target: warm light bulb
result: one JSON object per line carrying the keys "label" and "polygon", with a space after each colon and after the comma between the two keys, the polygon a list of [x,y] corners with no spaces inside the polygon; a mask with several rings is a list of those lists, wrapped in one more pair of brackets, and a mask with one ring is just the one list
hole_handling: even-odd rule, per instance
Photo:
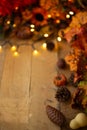
{"label": "warm light bulb", "polygon": [[44,37],[48,37],[49,36],[46,32],[44,35]]}
{"label": "warm light bulb", "polygon": [[69,13],[70,15],[74,15],[74,12],[73,11],[69,11]]}
{"label": "warm light bulb", "polygon": [[18,57],[19,55],[19,54],[16,50],[13,54],[14,57]]}
{"label": "warm light bulb", "polygon": [[43,43],[42,46],[43,49],[45,50],[47,46],[47,44],[45,43]]}
{"label": "warm light bulb", "polygon": [[51,18],[51,14],[48,14],[48,18]]}
{"label": "warm light bulb", "polygon": [[16,26],[16,24],[13,24],[14,29]]}
{"label": "warm light bulb", "polygon": [[61,37],[57,37],[57,39],[60,43],[62,40],[62,38]]}
{"label": "warm light bulb", "polygon": [[10,24],[10,21],[8,19],[7,24]]}
{"label": "warm light bulb", "polygon": [[70,18],[70,15],[68,14],[67,13],[66,18]]}
{"label": "warm light bulb", "polygon": [[13,45],[11,48],[11,51],[16,51],[17,47],[18,46]]}
{"label": "warm light bulb", "polygon": [[2,46],[0,44],[0,52],[2,52]]}
{"label": "warm light bulb", "polygon": [[38,55],[39,52],[35,49],[33,52],[33,55],[36,55],[34,56]]}
{"label": "warm light bulb", "polygon": [[57,18],[56,23],[60,23],[60,20],[58,19]]}
{"label": "warm light bulb", "polygon": [[36,26],[33,24],[31,24],[30,27],[33,28]]}
{"label": "warm light bulb", "polygon": [[36,30],[33,28],[29,30],[32,32],[34,32]]}
{"label": "warm light bulb", "polygon": [[18,7],[15,7],[15,10],[18,10]]}

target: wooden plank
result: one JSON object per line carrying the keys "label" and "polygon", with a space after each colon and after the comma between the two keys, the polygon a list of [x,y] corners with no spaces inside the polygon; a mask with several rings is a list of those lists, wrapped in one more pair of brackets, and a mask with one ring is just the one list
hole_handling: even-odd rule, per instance
{"label": "wooden plank", "polygon": [[[26,46],[20,48],[20,56],[16,58],[12,57],[11,53],[8,49],[6,53],[6,58],[4,63],[4,67],[2,76],[0,94],[0,125],[2,130],[37,130],[35,129],[42,130],[60,130],[60,128],[51,122],[48,118],[46,114],[46,104],[50,104],[52,106],[57,107],[56,105],[56,101],[54,96],[55,94],[55,88],[53,83],[53,79],[56,74],[56,60],[57,56],[55,52],[44,51],[40,50],[40,55],[36,56],[33,56],[31,47]],[[52,102],[47,102],[49,100]]]}
{"label": "wooden plank", "polygon": [[[4,50],[3,49],[0,53],[0,84],[1,84],[1,82],[3,71],[5,59],[5,54],[6,54]],[[1,86],[1,85],[0,85],[0,86]]]}
{"label": "wooden plank", "polygon": [[[21,126],[20,124],[28,124],[28,116],[30,100],[31,100],[29,96],[29,92],[31,72],[31,53],[32,55],[31,51],[32,51],[30,46],[25,46],[27,47],[20,47],[19,52],[20,50],[20,56],[15,58],[14,58],[9,50],[6,53],[6,57],[5,61],[4,66],[1,83],[0,94],[0,121],[3,122],[1,125],[2,130],[10,130],[10,126],[12,130],[16,127],[18,126],[18,129],[22,127]],[[24,125],[25,127],[26,130],[26,125]],[[19,125],[15,125],[16,124],[17,124]],[[12,125],[13,123],[13,127]]]}
{"label": "wooden plank", "polygon": [[[49,104],[56,107],[56,102],[54,97],[55,93],[53,81],[53,79],[56,73],[56,69],[55,68],[57,67],[55,67],[57,56],[55,52],[42,51],[40,55],[41,56],[33,57],[32,64],[32,77],[31,88],[31,92],[32,100],[30,110],[31,116],[29,122],[29,129],[32,130],[60,130],[60,128],[51,122],[48,118],[46,114],[46,105]],[[46,102],[47,100],[51,100],[53,102],[49,103],[51,102]]]}

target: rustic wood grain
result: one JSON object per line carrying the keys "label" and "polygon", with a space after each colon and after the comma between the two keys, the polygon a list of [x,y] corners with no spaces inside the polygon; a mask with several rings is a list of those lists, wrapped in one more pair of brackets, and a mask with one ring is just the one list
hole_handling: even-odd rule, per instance
{"label": "rustic wood grain", "polygon": [[55,64],[56,62],[57,56],[56,52],[43,51],[40,47],[40,44],[38,48],[40,50],[40,54],[37,56],[33,56],[32,54],[32,50],[31,46],[23,46],[19,48],[20,56],[15,58],[13,57],[11,52],[8,47],[4,53],[0,55],[0,82],[1,80],[0,87],[0,129],[3,130],[37,130],[60,130],[60,128],[51,122],[48,118],[46,114],[46,105],[49,104],[56,107],[56,101],[54,96],[55,94],[55,87],[53,83],[53,79],[57,72],[56,73],[56,68]]}

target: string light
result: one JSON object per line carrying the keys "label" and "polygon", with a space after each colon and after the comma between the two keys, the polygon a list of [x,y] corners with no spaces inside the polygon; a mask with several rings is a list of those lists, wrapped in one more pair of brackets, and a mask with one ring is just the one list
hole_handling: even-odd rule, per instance
{"label": "string light", "polygon": [[43,42],[42,47],[45,51],[47,47],[47,45],[48,44],[44,43]]}
{"label": "string light", "polygon": [[48,14],[48,18],[51,18],[51,14]]}
{"label": "string light", "polygon": [[34,32],[36,30],[33,28],[29,30],[32,32]]}
{"label": "string light", "polygon": [[10,21],[8,19],[7,24],[10,24]]}
{"label": "string light", "polygon": [[13,24],[14,29],[16,26],[16,24]]}
{"label": "string light", "polygon": [[46,32],[44,35],[44,37],[48,37],[49,36]]}
{"label": "string light", "polygon": [[74,15],[74,12],[73,11],[69,11],[69,13],[70,15]]}
{"label": "string light", "polygon": [[70,15],[68,14],[67,13],[66,18],[70,18]]}
{"label": "string light", "polygon": [[[21,30],[22,25],[23,25],[29,29],[30,33],[30,35],[33,33],[32,37],[30,38],[38,41],[38,39],[41,40],[45,39],[46,41],[46,38],[50,40],[50,38],[51,36],[51,38],[56,37],[56,39],[60,42],[63,39],[61,37],[57,37],[58,35],[57,34],[60,29],[62,26],[67,26],[67,20],[68,19],[71,18],[71,15],[74,15],[74,13],[76,14],[77,11],[78,14],[78,11],[75,10],[75,12],[71,11],[75,9],[71,7],[69,8],[68,6],[69,6],[68,2],[70,2],[74,3],[74,0],[67,0],[69,1],[64,0],[67,1],[64,3],[68,5],[67,6],[69,10],[68,9],[68,13],[66,14],[67,10],[65,10],[65,8],[62,8],[62,5],[59,6],[58,11],[57,8],[55,9],[53,9],[53,12],[51,12],[52,10],[51,10],[47,12],[46,13],[46,17],[45,14],[42,12],[38,12],[42,14],[41,18],[38,18],[39,17],[38,13],[35,8],[35,15],[30,13],[34,13],[34,11],[31,11],[34,9],[33,5],[31,9],[31,10],[26,8],[25,6],[25,9],[21,10],[20,6],[17,4],[16,3],[13,7],[14,10],[15,8],[14,15],[14,17],[12,17],[13,15],[6,15],[9,16],[4,19],[6,20],[2,19],[6,22],[5,28],[9,30],[10,32],[13,28],[13,33],[12,34],[20,38],[21,38],[25,37],[26,39],[26,28],[25,31],[24,29],[25,33],[22,33],[18,31],[19,26]],[[17,50],[17,47],[21,46],[20,44],[19,46],[15,47],[17,46],[12,46],[11,49],[13,52]],[[32,21],[32,15],[36,16],[33,18],[36,22],[30,24],[29,20],[30,21]],[[46,48],[48,44],[44,43],[43,43],[42,47],[43,47],[44,50]],[[29,13],[30,14],[28,18],[27,16],[26,11],[27,9],[27,13]],[[64,24],[63,22],[62,24],[62,19],[64,19],[65,23],[65,25]],[[37,50],[35,50],[35,54],[37,54]],[[17,32],[14,28],[17,27]],[[61,13],[61,9],[64,9],[63,11]],[[65,14],[66,15],[66,19],[67,18],[66,20],[65,18]],[[4,12],[0,12],[1,14]],[[16,15],[18,13],[17,17]],[[23,14],[24,12],[25,14],[25,15]],[[35,33],[32,32],[36,31],[35,32]],[[3,46],[3,44],[1,44],[2,46]],[[0,51],[2,49],[1,47]],[[45,24],[46,21],[46,26]],[[7,30],[6,33],[7,35]],[[17,11],[16,13],[16,9]],[[37,14],[37,18],[36,17]],[[17,21],[17,25],[16,23]],[[53,23],[53,27],[52,25]],[[40,26],[38,26],[39,24]],[[59,30],[58,28],[59,26]],[[49,38],[47,38],[48,36]],[[10,44],[9,42],[8,44]],[[4,43],[4,47],[5,45]],[[13,45],[12,43],[11,45]],[[17,53],[16,51],[15,53]],[[41,25],[40,24],[41,22]],[[3,24],[2,25],[3,27]],[[16,32],[18,33],[15,33]]]}
{"label": "string light", "polygon": [[[54,8],[53,9],[53,13],[51,9],[50,11],[46,12],[46,17],[45,19],[45,14],[43,14],[43,12],[39,12],[43,17],[39,18],[38,18],[39,16],[37,11],[36,13],[35,11],[35,17],[37,15],[37,18],[34,17],[35,21],[40,23],[38,25],[42,24],[40,25],[42,26],[37,26],[37,29],[36,26],[37,24],[36,23],[34,26],[33,21],[31,25],[29,21],[33,20],[32,19],[32,15],[34,15],[30,13],[34,13],[34,11],[31,11],[32,9],[33,10],[34,9],[33,5],[31,9],[31,10],[29,9],[28,10],[26,6],[24,10],[20,10],[22,9],[20,8],[22,3],[18,4],[14,4],[13,8],[9,10],[7,10],[6,9],[6,13],[14,9],[15,9],[14,13],[10,12],[15,15],[13,16],[15,17],[11,17],[14,15],[7,15],[6,18],[4,17],[0,20],[2,20],[1,23],[1,28],[3,28],[2,30],[7,30],[6,33],[6,34],[13,29],[12,34],[15,34],[15,36],[23,38],[23,35],[25,35],[24,37],[26,38],[26,30],[25,28],[25,33],[20,33],[18,30],[19,27],[23,27],[22,25],[26,26],[26,24],[31,34],[35,31],[35,34],[34,32],[31,38],[34,36],[35,37],[34,39],[38,41],[39,38],[39,40],[43,39],[42,40],[47,38],[48,36],[50,40],[50,36],[51,36],[55,37],[56,34],[57,36],[56,35],[57,40],[60,42],[62,39],[61,40],[62,35],[61,37],[57,37],[58,36],[56,32],[56,31],[58,32],[61,27],[64,26],[64,22],[62,25],[62,16],[65,21],[65,27],[67,24],[66,25],[67,21],[67,18],[68,19],[72,17],[71,16],[77,13],[78,13],[78,8],[77,11],[73,12],[74,8],[72,7],[69,8],[69,1],[72,5],[73,2],[75,5],[74,0],[64,0],[66,1],[65,4],[67,4],[68,9],[69,9],[68,14],[65,13],[68,11],[66,9],[61,6],[65,6],[64,5],[60,5],[58,9],[58,10]],[[16,51],[18,46],[16,47],[17,46],[12,46],[11,49],[13,52]],[[26,12],[26,10],[28,11],[30,15],[29,14],[29,18],[28,19],[27,14],[23,15],[24,12]],[[44,42],[42,46],[44,50],[45,49],[47,45],[46,46],[46,42],[45,44]],[[4,22],[6,22],[5,29],[4,29],[2,22],[6,21]],[[17,27],[17,32],[19,33],[14,33],[16,32],[15,27]],[[0,14],[4,14],[4,12],[0,11]],[[35,55],[37,52],[37,50],[35,50]],[[2,50],[2,47],[0,47],[0,50]],[[4,45],[2,44],[0,45],[5,46],[5,43]],[[63,10],[61,13],[61,9],[63,9]],[[7,7],[7,9],[10,7],[11,6]],[[52,16],[51,14],[52,13],[54,15]],[[11,43],[6,43],[6,44],[10,44]],[[66,18],[64,17],[66,14]],[[44,24],[46,21],[46,25]],[[52,25],[51,23],[53,23],[53,27]],[[2,2],[4,1],[2,0],[1,0]],[[18,13],[17,17],[16,15]],[[14,23],[17,22],[17,24]],[[57,24],[59,24],[59,26],[58,26]],[[36,11],[36,7],[35,10]],[[18,10],[19,8],[19,12]],[[16,9],[17,11],[16,13]],[[48,13],[50,12],[51,12],[51,13]],[[57,28],[59,27],[59,29]],[[6,31],[2,31],[4,32]],[[13,45],[12,43],[11,45]],[[21,46],[20,44],[19,46]]]}
{"label": "string light", "polygon": [[[1,47],[0,45],[0,52],[2,50],[2,46],[6,46],[7,44],[11,46],[10,50],[13,52],[13,56],[16,57],[20,56],[19,55],[18,48],[21,46],[25,46],[23,45],[27,46],[25,45],[30,46],[31,46],[33,50],[33,55],[38,56],[36,55],[40,54],[36,48],[35,45],[35,43],[25,43],[17,44],[19,43],[13,44],[11,41],[7,40],[3,42],[2,45]],[[48,43],[44,42],[41,47],[42,47],[43,50],[46,50],[47,48],[47,44]],[[47,32],[46,34],[45,32],[44,37],[48,37],[49,36]],[[60,41],[62,40],[61,37],[57,37],[57,40]],[[34,29],[33,27],[32,29]]]}
{"label": "string light", "polygon": [[18,10],[18,7],[15,7],[15,10]]}
{"label": "string light", "polygon": [[18,46],[13,45],[11,48],[11,51],[16,51],[17,47]]}
{"label": "string light", "polygon": [[60,43],[62,40],[62,38],[58,36],[57,39]]}
{"label": "string light", "polygon": [[33,24],[30,25],[31,28],[35,28],[35,25]]}
{"label": "string light", "polygon": [[56,19],[56,23],[60,23],[60,20],[58,19]]}
{"label": "string light", "polygon": [[39,54],[39,53],[36,49],[33,51],[33,55],[35,55],[35,56]]}
{"label": "string light", "polygon": [[0,44],[0,52],[2,52],[2,46]]}
{"label": "string light", "polygon": [[18,51],[15,51],[13,54],[14,57],[18,57],[19,55]]}

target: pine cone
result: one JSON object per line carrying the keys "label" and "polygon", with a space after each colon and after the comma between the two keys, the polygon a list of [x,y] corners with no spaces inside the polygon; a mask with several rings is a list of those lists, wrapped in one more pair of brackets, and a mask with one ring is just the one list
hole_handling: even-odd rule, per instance
{"label": "pine cone", "polygon": [[65,117],[62,112],[61,112],[55,108],[49,105],[47,105],[46,108],[46,110],[48,117],[51,121],[59,126],[64,126],[66,121]]}
{"label": "pine cone", "polygon": [[61,86],[57,91],[55,97],[59,102],[64,102],[70,99],[71,95],[70,91],[64,86]]}

